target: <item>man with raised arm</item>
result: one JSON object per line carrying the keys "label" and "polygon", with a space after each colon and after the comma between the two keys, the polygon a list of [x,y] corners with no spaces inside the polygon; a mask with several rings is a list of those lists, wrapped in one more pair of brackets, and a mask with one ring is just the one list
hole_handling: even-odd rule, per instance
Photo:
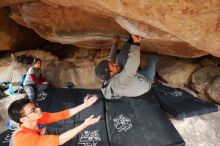
{"label": "man with raised arm", "polygon": [[119,53],[117,63],[116,60],[116,50],[118,41],[117,38],[113,38],[113,45],[111,49],[110,55],[108,60],[103,60],[96,65],[95,71],[96,75],[102,80],[103,80],[103,84],[101,89],[103,94],[106,99],[117,99],[123,96],[128,97],[136,97],[141,95],[149,91],[155,75],[155,67],[157,60],[157,56],[153,54],[154,55],[149,55],[148,59],[145,66],[142,70],[138,70],[140,63],[140,44],[142,40],[141,36],[132,35],[128,40]]}
{"label": "man with raised arm", "polygon": [[100,117],[94,118],[93,115],[87,118],[82,124],[63,133],[59,135],[44,135],[41,133],[41,129],[39,129],[39,124],[48,124],[54,122],[55,122],[69,118],[74,115],[86,108],[91,106],[92,104],[96,102],[97,98],[96,96],[89,97],[91,98],[86,97],[83,104],[80,105],[70,109],[55,113],[51,113],[41,112],[40,108],[35,103],[28,99],[20,99],[15,101],[10,105],[8,109],[8,113],[11,119],[16,122],[20,124],[19,128],[14,133],[12,137],[12,142],[13,146],[56,146],[61,145],[65,143],[69,140],[74,137],[80,132],[87,127],[96,123],[99,121]]}

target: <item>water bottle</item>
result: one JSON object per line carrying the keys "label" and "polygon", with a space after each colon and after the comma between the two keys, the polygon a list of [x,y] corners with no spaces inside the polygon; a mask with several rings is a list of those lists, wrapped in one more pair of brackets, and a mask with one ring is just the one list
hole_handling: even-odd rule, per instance
{"label": "water bottle", "polygon": [[13,84],[9,84],[9,92],[12,96],[14,93],[14,89],[12,85]]}

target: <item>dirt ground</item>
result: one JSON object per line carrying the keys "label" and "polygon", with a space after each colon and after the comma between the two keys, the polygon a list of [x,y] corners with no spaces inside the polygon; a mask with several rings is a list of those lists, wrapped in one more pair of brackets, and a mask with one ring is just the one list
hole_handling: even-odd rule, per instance
{"label": "dirt ground", "polygon": [[[186,118],[183,120],[178,121],[174,119],[170,118],[171,121],[177,130],[185,141],[186,142],[186,146],[219,146],[220,144],[220,110],[219,112],[211,113],[203,115]],[[218,110],[219,108],[220,106],[218,106]]]}

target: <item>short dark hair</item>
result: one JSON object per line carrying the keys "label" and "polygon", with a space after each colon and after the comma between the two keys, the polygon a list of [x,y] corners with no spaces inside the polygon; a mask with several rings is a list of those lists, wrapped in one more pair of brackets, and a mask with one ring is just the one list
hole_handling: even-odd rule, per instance
{"label": "short dark hair", "polygon": [[106,60],[103,60],[101,61],[96,65],[95,70],[95,74],[102,80],[109,80],[110,78],[110,69],[108,63],[110,62]]}
{"label": "short dark hair", "polygon": [[39,58],[34,58],[33,64],[36,64],[39,60],[41,62],[43,61]]}
{"label": "short dark hair", "polygon": [[23,110],[24,106],[25,106],[30,103],[34,103],[29,99],[25,99],[27,98],[23,99],[20,99],[15,101],[11,103],[8,109],[8,114],[10,118],[14,121],[18,123],[22,123],[20,122],[20,118],[24,117],[23,116],[23,112],[22,114]]}

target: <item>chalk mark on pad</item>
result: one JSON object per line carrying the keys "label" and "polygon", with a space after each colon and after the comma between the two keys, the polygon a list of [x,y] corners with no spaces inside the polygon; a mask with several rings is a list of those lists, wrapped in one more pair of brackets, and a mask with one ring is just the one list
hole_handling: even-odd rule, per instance
{"label": "chalk mark on pad", "polygon": [[178,96],[182,96],[183,92],[175,90],[174,92],[170,92],[171,95],[178,97]]}
{"label": "chalk mark on pad", "polygon": [[100,140],[101,142],[101,138],[99,134],[99,130],[94,130],[90,131],[84,131],[80,138],[79,143],[77,144],[81,144],[85,146],[95,146],[97,145]]}
{"label": "chalk mark on pad", "polygon": [[37,97],[36,101],[41,101],[45,100],[48,94],[46,92],[42,92],[38,94]]}
{"label": "chalk mark on pad", "polygon": [[119,131],[117,132],[125,131],[125,132],[131,128],[132,128],[132,126],[131,119],[127,117],[126,117],[121,114],[122,115],[120,115],[113,119],[114,124],[115,128]]}

